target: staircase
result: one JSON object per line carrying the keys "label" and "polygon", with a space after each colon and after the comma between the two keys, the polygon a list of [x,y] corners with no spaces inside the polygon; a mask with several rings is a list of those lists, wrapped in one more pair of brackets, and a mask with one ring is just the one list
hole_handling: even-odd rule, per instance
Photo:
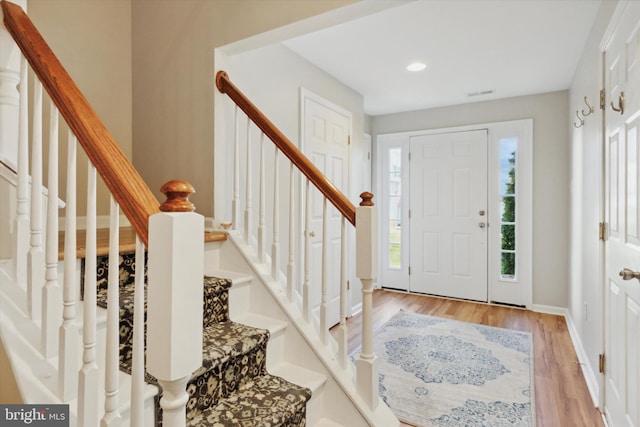
{"label": "staircase", "polygon": [[[230,205],[234,227],[224,239],[207,239],[203,217],[195,212],[187,197],[195,190],[184,181],[170,181],[160,189],[168,198],[162,205],[136,171],[22,9],[6,0],[1,0],[4,27],[0,27],[0,43],[9,47],[0,53],[7,56],[7,69],[1,73],[0,121],[10,124],[17,138],[16,180],[14,184],[0,181],[3,206],[10,206],[8,220],[2,210],[0,239],[11,242],[11,257],[0,259],[0,334],[25,403],[68,403],[72,427],[166,424],[172,426],[395,426],[399,421],[378,397],[376,357],[373,352],[371,315],[373,282],[377,271],[377,212],[367,191],[357,209],[332,183],[245,98],[224,73],[218,73],[216,83],[256,125],[291,160],[290,199],[279,199],[278,172],[269,178],[261,155],[260,164],[258,212],[252,211],[250,156],[246,158],[247,192],[239,199],[239,139],[233,141],[235,156],[227,174],[233,177],[233,200],[216,200],[217,205]],[[312,184],[324,199],[323,222],[328,224],[331,204],[338,210],[341,223],[340,261],[331,267],[328,243],[322,249],[322,283],[310,283],[310,235],[302,225],[294,227],[304,204],[294,205],[297,181],[294,172],[305,176],[308,207]],[[362,288],[362,345],[354,367],[347,351],[348,283],[344,272],[352,260]],[[56,203],[45,204],[39,192],[28,192],[30,178],[35,188],[43,186],[43,152],[48,152],[47,197],[58,200],[60,170],[66,166],[66,196],[64,214],[64,245],[58,240],[59,210]],[[102,178],[110,194],[110,214],[103,219],[108,223],[108,250],[98,245],[97,176]],[[328,279],[330,270],[339,271],[340,308],[336,339],[329,334]],[[86,175],[86,217],[78,218],[77,147],[83,149],[90,162]],[[126,246],[122,260],[148,272],[149,286],[145,286],[145,275],[105,268],[106,258],[119,261],[122,245]],[[59,117],[69,126],[66,163],[58,161]],[[288,265],[280,261],[279,222],[289,223]],[[273,182],[273,227],[265,226],[265,182]],[[347,222],[355,226],[356,260],[347,258]],[[42,116],[44,95],[50,100],[50,131],[43,139]],[[121,242],[120,221],[124,218],[131,225],[135,242]],[[33,97],[26,84],[29,72],[35,73]],[[78,221],[84,221],[85,237],[77,239]],[[295,254],[296,242],[304,243],[305,250]],[[244,221],[240,217],[240,207],[245,204]],[[269,230],[271,250],[266,251]],[[303,267],[296,274],[295,261]],[[80,250],[85,264],[77,260]]]}
{"label": "staircase", "polygon": [[[188,383],[189,400],[187,404],[187,418],[189,426],[213,425],[244,426],[250,424],[268,426],[305,426],[306,404],[311,396],[311,390],[294,384],[282,378],[268,373],[266,367],[267,346],[271,334],[276,334],[285,326],[267,318],[261,319],[262,328],[229,320],[229,294],[232,280],[207,276],[204,279],[204,321],[203,364],[192,376]],[[133,298],[135,282],[135,254],[122,254],[120,258],[120,369],[130,374],[132,363],[133,309]],[[98,259],[98,306],[107,308],[107,281],[109,266],[107,255]],[[148,374],[147,383],[157,384],[157,380]],[[161,421],[161,412],[157,407],[156,420]],[[264,329],[264,325],[273,325],[272,330]],[[304,377],[313,377],[311,372]]]}

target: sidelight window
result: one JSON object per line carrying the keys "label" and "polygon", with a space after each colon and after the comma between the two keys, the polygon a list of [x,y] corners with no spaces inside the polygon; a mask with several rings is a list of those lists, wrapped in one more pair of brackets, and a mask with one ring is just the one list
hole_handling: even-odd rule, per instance
{"label": "sidelight window", "polygon": [[516,216],[517,190],[516,184],[517,174],[516,166],[517,138],[508,138],[500,140],[500,275],[501,279],[516,280],[517,265]]}

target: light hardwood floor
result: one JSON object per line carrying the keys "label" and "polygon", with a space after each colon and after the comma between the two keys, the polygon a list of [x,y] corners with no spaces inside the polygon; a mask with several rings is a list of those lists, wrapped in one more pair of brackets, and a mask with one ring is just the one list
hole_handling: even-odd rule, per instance
{"label": "light hardwood floor", "polygon": [[[376,290],[373,295],[373,308],[374,331],[400,310],[408,311],[492,326],[531,332],[533,337],[536,426],[553,427],[579,427],[604,426],[600,413],[594,405],[581,372],[580,366],[563,317],[538,313],[520,309],[384,290]],[[359,314],[347,320],[349,335],[349,352],[353,351],[359,345],[361,330],[361,319]]]}

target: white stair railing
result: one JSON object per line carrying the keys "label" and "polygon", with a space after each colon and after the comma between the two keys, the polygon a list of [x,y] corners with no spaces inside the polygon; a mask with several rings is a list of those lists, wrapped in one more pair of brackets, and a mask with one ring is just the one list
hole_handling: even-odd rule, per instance
{"label": "white stair railing", "polygon": [[[140,426],[151,424],[144,400],[153,397],[154,387],[145,385],[145,302],[145,254],[147,245],[150,259],[149,274],[159,284],[147,307],[150,318],[147,327],[154,333],[152,341],[163,345],[148,352],[148,360],[165,391],[161,404],[165,412],[165,424],[180,427],[186,424],[186,384],[191,372],[200,367],[202,354],[202,266],[192,269],[194,260],[204,260],[204,219],[196,213],[176,215],[186,198],[182,186],[162,188],[168,198],[162,213],[158,202],[132,166],[22,9],[14,4],[1,0],[0,65],[10,62],[5,56],[17,51],[20,66],[18,122],[6,106],[3,94],[12,94],[11,82],[15,82],[14,73],[0,68],[0,118],[2,125],[2,147],[11,142],[17,154],[17,187],[15,200],[1,202],[16,206],[12,236],[2,234],[2,240],[12,238],[14,266],[10,272],[0,263],[0,299],[8,298],[24,312],[24,318],[12,320],[23,329],[37,328],[40,334],[25,334],[19,346],[22,352],[28,342],[31,346],[30,351],[49,372],[13,372],[17,377],[28,376],[27,384],[43,383],[33,389],[45,389],[58,400],[49,402],[30,401],[32,389],[24,390],[24,403],[70,403],[71,424],[82,427],[117,426],[124,421],[120,407],[119,336],[120,308],[119,295],[119,214],[120,208],[136,231],[136,267],[133,316],[133,358],[130,406],[130,425]],[[108,282],[106,336],[101,335],[105,325],[99,325],[97,302],[97,238],[98,174],[102,177],[111,195],[109,246],[110,269]],[[69,127],[66,171],[64,268],[59,270],[58,193],[60,169],[58,139],[60,115]],[[77,141],[89,157],[87,177],[86,241],[77,243]],[[43,232],[42,151],[48,151],[46,233]],[[84,289],[80,300],[76,257],[83,249],[85,261]],[[48,134],[42,138],[42,106],[46,96],[51,102]],[[29,121],[33,122],[32,163],[29,170]],[[10,340],[5,342],[10,358],[20,356]],[[31,100],[28,91],[29,71],[34,75],[34,94]],[[152,243],[149,234],[150,222],[154,222]],[[191,307],[187,314],[176,311],[186,306]],[[47,241],[42,255],[42,235]],[[178,335],[166,338],[167,330]],[[77,315],[76,307],[82,308],[82,316]],[[34,115],[28,115],[30,102]],[[29,174],[33,180],[29,192]],[[5,125],[15,128],[5,132]],[[12,142],[6,138],[16,134]]]}
{"label": "white stair railing", "polygon": [[[363,204],[356,209],[319,171],[230,81],[225,72],[219,72],[216,78],[217,89],[229,96],[235,104],[234,123],[233,195],[232,216],[237,219],[236,211],[240,209],[235,201],[246,200],[247,209],[243,223],[233,222],[233,228],[241,232],[247,245],[257,241],[257,259],[270,271],[272,280],[279,285],[289,302],[298,301],[296,294],[300,296],[300,309],[303,319],[316,327],[321,343],[332,351],[337,348],[335,358],[344,370],[349,366],[347,317],[349,313],[348,302],[349,297],[347,265],[356,261],[357,276],[362,280],[362,350],[356,362],[356,382],[358,393],[372,412],[378,405],[378,380],[376,368],[376,357],[373,351],[372,304],[373,281],[377,271],[377,212],[371,201],[372,193],[363,193]],[[250,215],[251,197],[247,183],[247,194],[241,195],[237,172],[246,166],[249,182],[253,155],[260,159],[258,235],[254,236],[250,227],[254,220]],[[264,199],[271,196],[273,201],[270,263],[264,258],[263,215]],[[246,152],[241,155],[237,147],[244,138],[250,141],[251,126],[247,125],[246,135],[242,134],[239,124],[242,120],[252,121],[260,131],[261,150],[254,150],[248,142]],[[319,240],[310,229],[312,200],[317,190],[322,194],[322,215],[314,214],[314,218],[322,217],[322,236]],[[338,265],[333,261],[338,256],[330,251],[330,228],[335,221],[334,208],[341,212],[340,229],[340,251]],[[271,176],[266,176],[263,166],[265,137],[275,144]],[[280,243],[279,229],[281,224],[289,224],[288,257],[286,262],[279,259]],[[356,226],[356,260],[349,260],[347,246],[347,220]],[[329,290],[334,271],[339,271],[339,310],[330,307]],[[280,153],[290,160],[289,182],[281,183]],[[335,346],[328,331],[334,324],[333,311],[339,311],[338,342]],[[312,251],[320,251],[320,265],[313,265]],[[264,195],[265,184],[268,180],[274,183],[270,195]],[[280,190],[287,188],[288,183],[289,196],[286,201],[280,198]],[[296,259],[303,264],[303,271],[298,275],[295,270]],[[312,271],[320,272],[318,283],[313,283]],[[296,205],[295,193],[304,193],[300,204]],[[303,227],[297,225],[296,217],[304,219]],[[280,283],[281,271],[285,271],[285,283]],[[305,175],[306,181],[297,180],[297,175]],[[306,183],[304,192],[296,183]]]}

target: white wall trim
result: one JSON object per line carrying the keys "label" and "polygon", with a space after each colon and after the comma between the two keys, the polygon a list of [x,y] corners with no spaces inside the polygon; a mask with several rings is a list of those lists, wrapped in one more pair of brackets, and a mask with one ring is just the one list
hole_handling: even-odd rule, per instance
{"label": "white wall trim", "polygon": [[556,315],[564,317],[567,325],[568,331],[581,367],[583,375],[594,405],[598,409],[600,396],[597,376],[591,367],[584,347],[571,315],[567,308],[561,307],[534,304],[531,311],[547,314]]}

